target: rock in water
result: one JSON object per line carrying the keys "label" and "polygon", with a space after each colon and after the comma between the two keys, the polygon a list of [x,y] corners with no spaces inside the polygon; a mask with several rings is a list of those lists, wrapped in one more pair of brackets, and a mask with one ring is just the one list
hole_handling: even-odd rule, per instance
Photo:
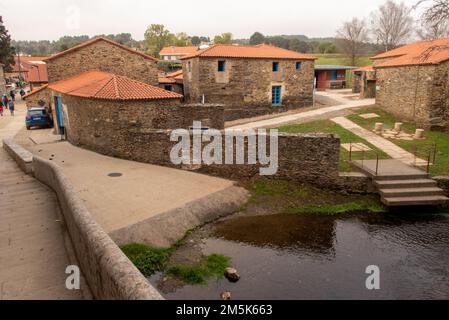
{"label": "rock in water", "polygon": [[226,268],[224,274],[227,279],[231,282],[238,282],[240,280],[240,276],[235,268]]}
{"label": "rock in water", "polygon": [[231,292],[226,291],[222,293],[221,296],[222,300],[231,300]]}

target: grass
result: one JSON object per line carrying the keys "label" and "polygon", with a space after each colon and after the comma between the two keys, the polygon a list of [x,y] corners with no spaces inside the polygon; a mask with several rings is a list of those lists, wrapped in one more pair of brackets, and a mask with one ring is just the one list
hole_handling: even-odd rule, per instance
{"label": "grass", "polygon": [[[313,55],[318,57],[319,58],[315,61],[317,65],[350,65],[351,63],[349,59],[344,55],[340,54],[314,54]],[[371,61],[370,56],[361,56],[357,58],[356,66],[360,67],[367,66],[372,64],[372,59]]]}
{"label": "grass", "polygon": [[[380,159],[389,159],[388,155],[362,138],[345,129],[339,125],[329,120],[322,120],[303,124],[286,126],[279,128],[279,132],[294,133],[329,133],[338,134],[341,139],[341,143],[363,143],[372,149],[372,152],[366,152],[364,155],[365,159],[375,159],[377,153]],[[349,152],[341,147],[340,154],[340,172],[348,172],[352,171],[351,165],[349,163]],[[354,160],[358,160],[362,158],[362,152],[356,152],[352,154]]]}
{"label": "grass", "polygon": [[152,275],[156,272],[163,271],[165,268],[173,251],[172,249],[155,248],[141,244],[130,244],[122,247],[121,249],[139,270],[144,276],[148,277]]}
{"label": "grass", "polygon": [[301,189],[295,188],[294,184],[290,182],[282,180],[274,180],[268,181],[264,179],[259,179],[254,183],[253,188],[254,194],[257,196],[265,196],[269,195],[275,197],[286,197],[284,196],[293,197],[304,198],[310,195],[309,190],[305,188]]}
{"label": "grass", "polygon": [[224,276],[224,270],[229,266],[230,258],[217,254],[213,254],[208,256],[204,256],[198,264],[192,265],[179,265],[169,266],[170,257],[176,249],[180,246],[182,242],[178,242],[173,248],[156,248],[136,243],[126,245],[120,248],[146,278],[157,272],[166,272],[173,275],[187,284],[203,284],[212,277],[219,278]]}
{"label": "grass", "polygon": [[208,279],[214,278],[219,279],[224,277],[224,270],[228,267],[230,262],[230,258],[217,254],[213,254],[208,256],[203,257],[199,263],[192,265],[177,265],[173,266],[168,269],[167,273],[172,275],[181,280],[185,283],[193,285],[206,283]]}
{"label": "grass", "polygon": [[[392,142],[413,154],[416,150],[418,156],[426,160],[428,159],[429,151],[433,149],[433,145],[436,144],[437,148],[436,160],[435,164],[430,167],[430,173],[435,176],[442,175],[449,175],[449,133],[438,132],[434,131],[425,131],[426,139],[419,141],[409,141],[393,139],[388,139]],[[369,130],[373,129],[376,122],[380,122],[384,123],[384,128],[389,129],[394,128],[394,123],[399,122],[396,117],[389,113],[378,107],[372,107],[370,108],[366,108],[355,111],[355,114],[347,117],[352,121]],[[403,130],[408,133],[414,133],[417,127],[414,123],[405,122],[403,126]],[[381,118],[367,119],[363,119],[358,115],[364,113],[377,113]]]}
{"label": "grass", "polygon": [[352,202],[340,204],[329,205],[301,206],[297,206],[289,207],[286,213],[293,214],[310,214],[331,215],[335,215],[356,212],[381,213],[385,212],[385,208],[377,202],[373,201],[365,200],[367,201]]}

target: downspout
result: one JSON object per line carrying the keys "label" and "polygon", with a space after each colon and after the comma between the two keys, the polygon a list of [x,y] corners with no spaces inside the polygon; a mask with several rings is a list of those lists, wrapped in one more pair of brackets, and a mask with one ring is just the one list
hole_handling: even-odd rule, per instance
{"label": "downspout", "polygon": [[413,107],[413,118],[416,123],[416,104],[417,100],[418,86],[420,66],[419,64],[417,67],[417,73],[416,80],[415,91]]}

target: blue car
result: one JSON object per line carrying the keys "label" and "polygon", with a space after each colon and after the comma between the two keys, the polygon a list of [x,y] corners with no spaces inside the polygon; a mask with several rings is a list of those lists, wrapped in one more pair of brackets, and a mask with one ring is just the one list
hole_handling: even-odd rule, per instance
{"label": "blue car", "polygon": [[26,127],[29,131],[32,127],[53,127],[53,121],[51,113],[48,109],[49,108],[42,107],[38,107],[36,108],[32,108],[27,111],[26,120]]}

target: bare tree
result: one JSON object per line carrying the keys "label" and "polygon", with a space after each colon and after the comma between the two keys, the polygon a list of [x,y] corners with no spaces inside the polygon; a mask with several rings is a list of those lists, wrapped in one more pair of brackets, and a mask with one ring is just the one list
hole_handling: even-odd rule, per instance
{"label": "bare tree", "polygon": [[368,40],[368,30],[364,21],[360,20],[356,18],[351,19],[353,20],[343,23],[342,27],[337,31],[337,46],[349,57],[351,65],[355,66],[357,63],[357,57],[361,52],[363,48],[363,43]]}
{"label": "bare tree", "polygon": [[419,37],[423,40],[434,40],[436,39],[449,37],[449,21],[445,21],[437,24],[430,23],[425,20],[421,20],[421,26],[417,28],[417,33]]}
{"label": "bare tree", "polygon": [[390,0],[389,0],[383,5],[381,5],[377,11],[372,13],[371,18],[372,31],[377,40],[377,42],[383,46],[386,51],[393,49],[407,41],[412,33],[413,30],[414,20],[411,15],[411,8],[408,7],[403,3],[398,4]]}
{"label": "bare tree", "polygon": [[414,9],[426,3],[431,3],[425,10],[421,18],[429,25],[433,25],[433,26],[444,23],[449,23],[449,0],[421,0],[415,5]]}

